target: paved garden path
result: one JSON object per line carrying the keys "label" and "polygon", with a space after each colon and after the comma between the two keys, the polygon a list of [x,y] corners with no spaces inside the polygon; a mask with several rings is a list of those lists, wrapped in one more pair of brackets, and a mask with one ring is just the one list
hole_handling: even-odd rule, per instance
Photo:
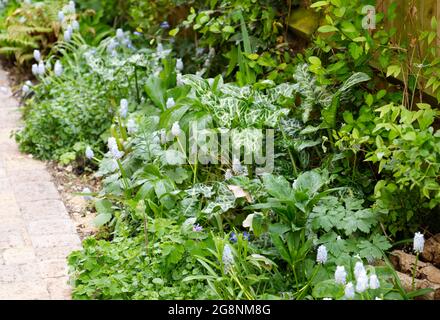
{"label": "paved garden path", "polygon": [[67,284],[67,271],[66,256],[73,250],[80,248],[80,240],[57,190],[43,163],[19,152],[15,141],[10,138],[10,131],[20,126],[20,114],[17,101],[11,95],[11,90],[8,85],[7,73],[0,68],[0,299],[70,299],[70,290]]}

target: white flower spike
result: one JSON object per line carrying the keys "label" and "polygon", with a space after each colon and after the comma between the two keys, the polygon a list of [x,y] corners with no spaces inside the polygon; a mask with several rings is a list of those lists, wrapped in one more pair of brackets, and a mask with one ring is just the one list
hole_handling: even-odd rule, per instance
{"label": "white flower spike", "polygon": [[173,107],[175,106],[175,102],[173,98],[171,97],[169,98],[168,98],[166,102],[166,106],[168,109]]}
{"label": "white flower spike", "polygon": [[39,50],[34,50],[33,53],[34,59],[38,62],[42,61],[41,60],[41,54]]}
{"label": "white flower spike", "polygon": [[63,71],[63,67],[60,61],[58,60],[57,60],[54,67],[54,72],[57,77],[60,77],[62,75]]}
{"label": "white flower spike", "polygon": [[124,37],[124,31],[120,28],[119,27],[116,31],[116,37],[120,40],[122,40]]}
{"label": "white flower spike", "polygon": [[180,135],[181,133],[181,129],[179,124],[177,121],[173,123],[171,130],[172,135],[175,137]]}
{"label": "white flower spike", "polygon": [[359,293],[361,293],[367,290],[369,286],[369,281],[368,277],[366,273],[361,273],[357,278],[356,287],[356,291]]}
{"label": "white flower spike", "polygon": [[76,20],[75,19],[72,23],[72,29],[76,31],[80,29],[80,26],[78,21]]}
{"label": "white flower spike", "polygon": [[45,66],[43,62],[44,61],[40,61],[40,63],[38,65],[38,75],[42,76],[43,74],[44,76],[45,70]]}
{"label": "white flower spike", "polygon": [[370,276],[369,285],[370,288],[373,289],[378,289],[380,287],[380,283],[378,278],[377,275],[374,274]]}
{"label": "white flower spike", "polygon": [[234,259],[233,255],[232,250],[228,244],[225,244],[223,251],[222,260],[222,261],[224,265],[224,272],[227,274],[234,263]]}
{"label": "white flower spike", "polygon": [[361,261],[357,261],[354,268],[354,274],[356,278],[356,279],[362,275],[367,273],[362,262]]}
{"label": "white flower spike", "polygon": [[25,84],[22,86],[22,91],[25,96],[30,90],[29,86]]}
{"label": "white flower spike", "polygon": [[318,248],[317,252],[317,256],[316,261],[321,264],[325,264],[326,263],[328,254],[327,251],[326,247],[324,245],[320,245]]}
{"label": "white flower spike", "polygon": [[58,14],[58,20],[62,23],[64,20],[65,16],[63,12],[64,11],[59,11]]}
{"label": "white flower spike", "polygon": [[119,151],[117,143],[115,138],[114,137],[110,137],[108,140],[108,146],[109,150],[112,155],[112,157],[116,160],[120,159],[123,156],[124,152],[120,151]]}
{"label": "white flower spike", "polygon": [[176,64],[176,68],[178,71],[182,71],[184,67],[182,59],[178,58],[180,59],[177,59]]}
{"label": "white flower spike", "polygon": [[33,64],[32,67],[32,71],[33,75],[37,76],[38,74],[38,66],[37,64]]}
{"label": "white flower spike", "polygon": [[129,134],[132,134],[137,132],[138,128],[136,123],[134,119],[132,118],[130,118],[127,122],[127,130]]}
{"label": "white flower spike", "polygon": [[120,115],[122,118],[126,118],[128,111],[128,103],[127,99],[121,99],[120,104]]}
{"label": "white flower spike", "polygon": [[353,299],[355,297],[355,293],[353,284],[354,283],[350,282],[345,286],[345,291],[344,289],[345,295],[345,299]]}
{"label": "white flower spike", "polygon": [[94,157],[94,153],[92,149],[91,150],[90,146],[87,146],[85,153],[87,159],[89,159],[89,160],[93,158]]}
{"label": "white flower spike", "polygon": [[335,276],[335,282],[339,284],[345,284],[346,282],[347,273],[344,266],[338,266],[336,267]]}
{"label": "white flower spike", "polygon": [[418,254],[423,252],[424,248],[425,239],[423,234],[419,232],[416,232],[414,236],[414,241],[413,246],[414,252]]}

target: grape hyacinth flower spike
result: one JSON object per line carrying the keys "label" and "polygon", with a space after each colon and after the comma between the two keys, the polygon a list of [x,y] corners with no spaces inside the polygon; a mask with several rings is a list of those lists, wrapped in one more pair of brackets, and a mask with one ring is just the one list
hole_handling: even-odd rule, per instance
{"label": "grape hyacinth flower spike", "polygon": [[90,146],[87,146],[85,153],[87,159],[91,160],[94,156],[94,153]]}
{"label": "grape hyacinth flower spike", "polygon": [[54,67],[54,72],[57,77],[60,77],[62,75],[63,71],[63,67],[60,61],[58,60],[57,60]]}
{"label": "grape hyacinth flower spike", "polygon": [[327,249],[324,245],[320,245],[318,248],[317,252],[317,256],[316,261],[320,264],[325,264],[327,260],[328,252],[327,254]]}
{"label": "grape hyacinth flower spike", "polygon": [[38,62],[42,61],[41,60],[41,54],[39,50],[34,50],[33,53],[34,59]]}

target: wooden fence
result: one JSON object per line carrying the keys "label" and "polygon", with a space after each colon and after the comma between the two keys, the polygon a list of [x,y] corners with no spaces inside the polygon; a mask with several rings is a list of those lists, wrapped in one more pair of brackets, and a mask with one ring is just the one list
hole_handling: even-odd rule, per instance
{"label": "wooden fence", "polygon": [[[390,5],[393,2],[397,3],[396,14],[396,18],[393,22],[389,22],[386,24],[386,28],[393,27],[397,28],[397,34],[393,40],[397,43],[416,37],[418,32],[423,30],[424,31],[431,30],[431,20],[434,15],[438,20],[437,34],[440,35],[440,0],[377,0],[377,12],[387,12]],[[437,39],[437,46],[440,46],[440,36]],[[439,51],[438,50],[440,56],[440,49]]]}

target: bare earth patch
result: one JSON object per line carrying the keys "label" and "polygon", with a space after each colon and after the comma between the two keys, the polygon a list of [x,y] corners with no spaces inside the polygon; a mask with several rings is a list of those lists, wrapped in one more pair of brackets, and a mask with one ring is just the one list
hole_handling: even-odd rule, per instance
{"label": "bare earth patch", "polygon": [[94,173],[84,173],[80,175],[76,174],[71,166],[62,166],[50,160],[46,165],[48,170],[52,176],[58,190],[69,214],[73,220],[81,240],[96,233],[98,229],[94,227],[93,221],[95,217],[95,211],[91,203],[83,198],[83,196],[76,194],[82,192],[83,189],[87,187],[93,192],[100,190],[100,181],[92,175]]}

